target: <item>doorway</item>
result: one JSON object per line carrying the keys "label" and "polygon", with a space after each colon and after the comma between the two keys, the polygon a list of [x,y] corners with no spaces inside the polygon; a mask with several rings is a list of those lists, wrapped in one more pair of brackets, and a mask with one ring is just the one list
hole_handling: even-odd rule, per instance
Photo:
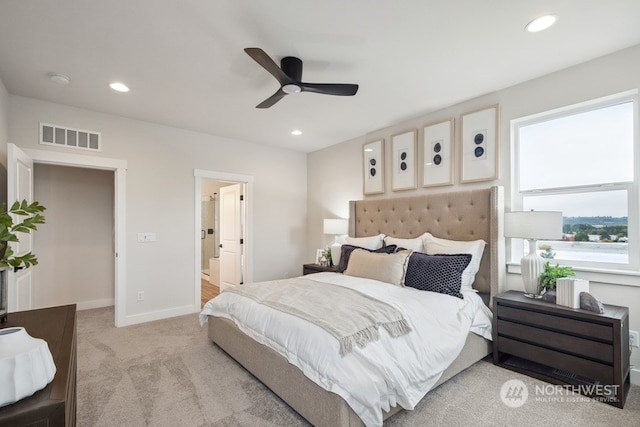
{"label": "doorway", "polygon": [[40,260],[39,266],[34,272],[34,280],[38,283],[47,283],[46,287],[37,285],[32,296],[33,307],[37,308],[76,303],[78,310],[110,306],[114,305],[114,196],[114,171],[35,163],[34,168],[34,198],[48,208],[45,212],[46,224],[40,227],[34,241],[34,249]]}
{"label": "doorway", "polygon": [[254,177],[249,176],[209,171],[195,170],[196,206],[195,212],[196,250],[195,262],[196,274],[196,302],[202,305],[211,294],[212,288],[215,296],[224,286],[241,284],[252,278],[252,220],[251,197]]}
{"label": "doorway", "polygon": [[200,253],[201,259],[201,278],[218,288],[220,287],[220,220],[221,192],[221,188],[234,184],[235,183],[221,181],[210,179],[202,179],[201,208],[201,249]]}
{"label": "doorway", "polygon": [[[114,292],[114,322],[116,327],[125,326],[133,322],[126,317],[126,253],[125,240],[126,196],[126,174],[127,162],[124,160],[89,156],[34,149],[21,149],[9,142],[7,149],[8,198],[13,199],[17,193],[14,188],[17,179],[16,166],[18,158],[28,159],[31,165],[29,173],[32,179],[33,163],[40,163],[53,165],[77,167],[112,171],[113,175],[113,244],[115,251],[109,258],[113,262]],[[16,278],[9,277],[10,285]]]}

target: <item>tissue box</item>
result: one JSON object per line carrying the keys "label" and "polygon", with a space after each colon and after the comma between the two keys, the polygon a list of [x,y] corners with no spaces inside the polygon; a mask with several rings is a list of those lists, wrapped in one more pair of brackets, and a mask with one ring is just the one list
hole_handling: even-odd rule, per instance
{"label": "tissue box", "polygon": [[568,278],[559,278],[556,282],[556,303],[565,306],[572,308],[580,308],[580,292],[589,292],[589,281],[584,279]]}

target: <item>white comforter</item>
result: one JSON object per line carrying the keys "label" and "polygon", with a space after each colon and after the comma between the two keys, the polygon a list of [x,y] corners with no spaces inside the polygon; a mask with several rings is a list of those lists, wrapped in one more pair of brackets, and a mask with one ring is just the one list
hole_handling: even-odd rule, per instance
{"label": "white comforter", "polygon": [[412,409],[432,387],[460,352],[470,331],[491,340],[491,312],[474,292],[464,292],[464,300],[446,295],[395,286],[381,282],[334,273],[318,273],[305,276],[305,278],[336,284],[354,289],[395,306],[403,313],[412,330],[409,334],[394,339],[381,327],[379,340],[344,356],[340,355],[338,341],[324,330],[300,318],[271,309],[252,300],[231,292],[224,292],[207,303],[200,314],[200,323],[205,324],[208,315],[219,316],[232,320],[242,331],[257,341],[272,348],[304,372],[306,376],[324,389],[340,395],[367,426],[382,426],[382,411],[399,404],[406,409]]}

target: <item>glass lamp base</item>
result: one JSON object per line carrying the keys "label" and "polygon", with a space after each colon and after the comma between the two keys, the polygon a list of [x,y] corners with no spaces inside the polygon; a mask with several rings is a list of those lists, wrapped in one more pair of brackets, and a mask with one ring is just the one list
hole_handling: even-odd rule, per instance
{"label": "glass lamp base", "polygon": [[542,297],[543,296],[539,294],[525,293],[524,292],[524,296],[529,298],[536,299],[541,299]]}

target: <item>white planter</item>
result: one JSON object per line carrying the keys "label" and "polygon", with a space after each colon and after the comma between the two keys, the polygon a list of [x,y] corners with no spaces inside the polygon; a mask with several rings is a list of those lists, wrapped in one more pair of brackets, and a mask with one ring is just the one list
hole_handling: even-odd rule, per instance
{"label": "white planter", "polygon": [[6,406],[31,395],[45,387],[55,376],[56,368],[50,351],[47,342],[41,339],[31,337],[23,327],[13,327],[0,330],[0,407]]}

